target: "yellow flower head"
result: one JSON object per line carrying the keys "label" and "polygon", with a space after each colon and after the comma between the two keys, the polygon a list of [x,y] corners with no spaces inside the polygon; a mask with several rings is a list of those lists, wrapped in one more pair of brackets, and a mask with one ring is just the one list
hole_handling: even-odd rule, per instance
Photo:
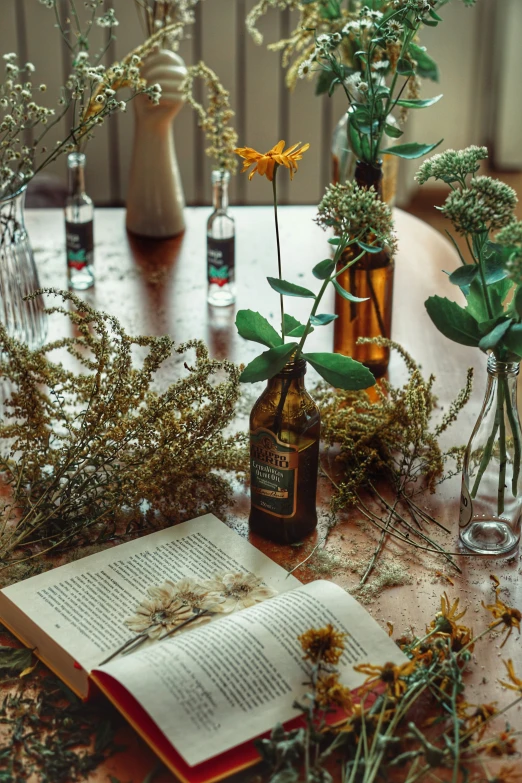
{"label": "yellow flower head", "polygon": [[502,624],[509,630],[501,646],[504,646],[515,627],[520,635],[521,630],[522,612],[515,607],[511,607],[503,602],[499,597],[500,587],[495,588],[496,598],[495,604],[487,605],[482,602],[483,607],[489,611],[495,619],[489,626],[489,628],[494,628]]}
{"label": "yellow flower head", "polygon": [[269,181],[273,181],[274,173],[276,164],[281,165],[289,169],[291,180],[298,167],[296,162],[301,160],[304,152],[311,146],[307,143],[300,147],[300,142],[284,150],[285,143],[283,139],[270,150],[263,154],[258,152],[251,148],[238,148],[234,150],[243,160],[243,166],[242,173],[247,171],[251,165],[255,166],[249,174],[250,181],[256,172],[262,176],[266,176]]}
{"label": "yellow flower head", "polygon": [[325,627],[318,629],[310,629],[300,636],[298,638],[304,652],[304,658],[315,663],[321,661],[325,663],[336,664],[339,660],[344,649],[344,640],[345,634],[335,631],[332,625],[330,624]]}
{"label": "yellow flower head", "polygon": [[509,689],[516,691],[522,695],[522,679],[516,676],[514,668],[513,662],[510,658],[508,661],[503,661],[504,664],[507,670],[507,674],[510,681],[509,683],[499,680],[500,684]]}
{"label": "yellow flower head", "polygon": [[317,705],[324,708],[328,708],[334,705],[349,710],[353,707],[353,703],[350,689],[343,685],[339,682],[337,673],[332,673],[318,678],[315,688],[315,700]]}
{"label": "yellow flower head", "polygon": [[363,684],[364,691],[372,690],[376,686],[380,684],[385,684],[388,696],[398,699],[407,691],[407,683],[403,678],[408,676],[414,672],[416,667],[416,661],[409,661],[400,665],[396,665],[390,662],[384,664],[384,666],[380,666],[369,664],[360,664],[353,667],[354,671],[368,675],[367,679]]}

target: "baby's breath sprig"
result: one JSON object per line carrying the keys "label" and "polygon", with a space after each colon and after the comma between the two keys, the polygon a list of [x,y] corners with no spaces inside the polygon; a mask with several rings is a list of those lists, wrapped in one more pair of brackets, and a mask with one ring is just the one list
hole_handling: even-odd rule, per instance
{"label": "baby's breath sprig", "polygon": [[[0,535],[0,558],[7,564],[94,541],[103,542],[115,534],[158,526],[194,516],[206,509],[224,507],[230,496],[231,487],[220,471],[241,471],[244,467],[243,436],[225,436],[223,432],[234,416],[239,392],[239,370],[231,362],[211,360],[204,345],[196,339],[176,347],[170,337],[130,337],[115,317],[96,310],[71,293],[47,289],[41,293],[55,294],[72,307],[54,306],[47,311],[68,317],[78,336],[59,339],[35,351],[11,338],[0,323],[1,378],[11,385],[9,397],[3,402],[3,421],[0,427],[1,444],[0,473],[11,488],[13,497],[6,501]],[[195,354],[184,375],[161,392],[157,388],[156,376],[169,357],[183,356],[188,352]],[[140,366],[136,366],[131,355],[137,345],[147,353]],[[65,368],[63,350],[69,355],[69,364],[77,369]],[[223,378],[215,382],[216,372]]]}
{"label": "baby's breath sprig", "polygon": [[[237,159],[234,153],[238,142],[237,133],[230,123],[234,113],[230,106],[229,93],[222,85],[216,73],[202,62],[188,68],[186,77],[181,88],[182,95],[195,111],[198,117],[198,125],[204,131],[209,144],[206,150],[206,154],[213,159],[218,168],[234,174],[237,169]],[[194,97],[194,83],[196,79],[202,79],[207,89],[208,104],[205,108]]]}
{"label": "baby's breath sprig", "polygon": [[[60,91],[56,109],[44,106],[41,95],[47,91],[46,84],[34,85],[35,66],[31,63],[19,64],[15,53],[4,54],[5,76],[0,85],[0,194],[11,195],[34,176],[61,155],[81,148],[91,139],[96,128],[115,112],[125,111],[127,102],[139,94],[146,94],[153,103],[158,103],[161,92],[159,85],[148,85],[139,73],[142,60],[159,42],[164,31],[154,35],[120,61],[107,68],[101,63],[109,45],[114,38],[113,30],[119,24],[112,9],[106,10],[98,0],[91,0],[86,4],[89,10],[85,21],[81,21],[71,0],[67,0],[68,12],[64,21],[56,0],[45,0],[44,5],[54,12],[55,25],[64,39],[71,54],[71,70]],[[50,129],[60,123],[68,115],[74,120],[67,124],[69,132],[52,147],[47,146],[46,137]],[[106,45],[98,52],[92,53],[89,46],[89,36],[95,25],[107,31]],[[122,101],[116,93],[123,87],[131,88],[131,96]],[[24,141],[29,130],[34,140],[30,145]],[[179,28],[175,23],[167,31],[173,32]]]}
{"label": "baby's breath sprig", "polygon": [[195,10],[198,0],[134,0],[139,17],[147,36],[150,37],[161,31],[160,47],[167,47],[175,51],[179,47],[179,42],[183,36],[185,27],[195,23]]}

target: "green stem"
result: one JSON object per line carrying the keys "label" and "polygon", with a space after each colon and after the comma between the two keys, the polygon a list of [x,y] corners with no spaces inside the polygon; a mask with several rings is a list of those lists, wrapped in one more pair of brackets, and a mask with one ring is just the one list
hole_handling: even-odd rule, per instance
{"label": "green stem", "polygon": [[499,381],[497,396],[497,410],[499,413],[499,456],[500,460],[498,484],[498,515],[504,513],[505,497],[506,466],[507,462],[506,437],[505,429],[504,406],[504,388],[502,382]]}
{"label": "green stem", "polygon": [[500,381],[504,387],[504,396],[506,404],[506,411],[513,436],[514,454],[512,482],[512,494],[516,499],[518,487],[518,479],[520,470],[521,454],[520,429],[518,420],[514,413],[511,402],[507,378],[501,376]]}
{"label": "green stem", "polygon": [[[276,237],[279,279],[282,280],[282,267],[280,246],[280,242],[278,222],[277,201],[277,188],[276,184],[278,165],[279,164],[275,163],[272,183],[273,187],[273,198],[274,214]],[[284,310],[283,295],[280,293],[281,324],[281,332],[283,343],[285,339],[284,320]]]}
{"label": "green stem", "polygon": [[477,474],[471,493],[471,497],[475,498],[483,475],[490,461],[494,444],[499,426],[499,410],[497,405],[497,407],[493,429],[486,443]]}

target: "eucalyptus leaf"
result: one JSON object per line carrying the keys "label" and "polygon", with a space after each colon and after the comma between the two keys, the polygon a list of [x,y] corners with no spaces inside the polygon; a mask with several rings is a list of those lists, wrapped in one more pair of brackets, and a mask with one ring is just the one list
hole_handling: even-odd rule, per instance
{"label": "eucalyptus leaf", "polygon": [[293,352],[297,347],[297,343],[291,342],[270,349],[261,354],[248,364],[241,374],[240,381],[244,383],[252,383],[269,379],[278,373],[283,368]]}
{"label": "eucalyptus leaf", "polygon": [[437,64],[427,53],[426,49],[412,42],[409,46],[409,52],[413,58],[417,63],[417,74],[422,78],[427,78],[438,83],[439,79],[439,72]]}
{"label": "eucalyptus leaf", "polygon": [[489,319],[489,315],[484,298],[484,292],[480,278],[477,276],[471,283],[466,297],[467,301],[467,305],[466,309],[469,315],[473,317],[478,323],[480,323]]}
{"label": "eucalyptus leaf", "polygon": [[455,302],[439,296],[432,296],[426,300],[425,305],[427,312],[434,324],[443,335],[456,342],[465,345],[478,347],[481,337],[477,321],[470,315],[468,311],[461,307]]}
{"label": "eucalyptus leaf", "polygon": [[384,130],[387,136],[394,138],[398,138],[403,135],[403,131],[395,126],[385,122]]}
{"label": "eucalyptus leaf", "polygon": [[403,107],[413,109],[419,109],[426,108],[438,102],[444,95],[440,94],[434,97],[425,99],[401,99],[397,100],[396,104]]}
{"label": "eucalyptus leaf", "polygon": [[380,150],[380,154],[391,154],[406,159],[415,159],[423,156],[429,153],[442,143],[443,139],[438,142],[433,144],[424,144],[413,142],[395,146]]}
{"label": "eucalyptus leaf", "polygon": [[461,266],[449,275],[449,279],[451,283],[461,287],[470,285],[477,275],[479,271],[477,265],[473,264],[466,264],[466,266]]}
{"label": "eucalyptus leaf", "polygon": [[333,271],[335,267],[335,259],[325,259],[320,262],[313,268],[312,272],[315,277],[320,280],[326,279],[330,276]]}
{"label": "eucalyptus leaf", "polygon": [[361,302],[365,301],[369,299],[369,297],[362,298],[354,296],[354,295],[347,291],[339,284],[337,280],[332,280],[333,284],[337,292],[345,299],[351,302]]}
{"label": "eucalyptus leaf", "polygon": [[375,379],[371,372],[362,364],[349,357],[334,353],[312,353],[302,355],[318,373],[329,383],[335,387],[347,390],[356,390],[365,389],[375,384]]}
{"label": "eucalyptus leaf", "polygon": [[479,348],[485,352],[494,349],[504,337],[512,324],[511,320],[507,319],[497,325],[480,340],[479,344]]}
{"label": "eucalyptus leaf", "polygon": [[279,278],[267,277],[268,282],[272,289],[283,295],[289,296],[315,299],[315,294],[310,290],[284,280],[280,280]]}
{"label": "eucalyptus leaf", "polygon": [[503,345],[520,357],[522,357],[522,324],[513,324],[503,340]]}
{"label": "eucalyptus leaf", "polygon": [[415,72],[410,61],[405,58],[399,58],[397,62],[396,69],[397,73],[403,76],[414,76]]}
{"label": "eucalyptus leaf", "polygon": [[282,344],[282,338],[270,323],[258,312],[250,310],[238,310],[236,317],[236,325],[239,335],[245,339],[257,342],[271,348]]}
{"label": "eucalyptus leaf", "polygon": [[356,244],[358,244],[360,248],[371,254],[375,254],[379,253],[384,249],[380,246],[376,246],[367,244],[363,242],[360,241]]}
{"label": "eucalyptus leaf", "polygon": [[316,326],[321,326],[326,325],[330,323],[338,317],[338,314],[319,314],[310,317],[311,323]]}

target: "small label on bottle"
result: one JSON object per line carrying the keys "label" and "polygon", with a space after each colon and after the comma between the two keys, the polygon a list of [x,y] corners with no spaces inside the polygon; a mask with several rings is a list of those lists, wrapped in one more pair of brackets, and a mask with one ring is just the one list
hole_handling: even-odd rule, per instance
{"label": "small label on bottle", "polygon": [[68,267],[79,271],[92,264],[93,260],[94,241],[93,240],[93,220],[82,223],[77,223],[65,221],[66,229],[66,243],[67,263]]}
{"label": "small label on bottle", "polygon": [[471,497],[466,483],[463,481],[462,483],[460,504],[459,523],[459,527],[462,528],[467,527],[471,521],[473,516],[473,506]]}
{"label": "small label on bottle", "polygon": [[253,507],[275,516],[289,518],[295,514],[297,498],[296,494],[299,456],[297,448],[283,442],[278,439],[275,434],[264,428],[260,428],[250,433],[251,502]]}
{"label": "small label on bottle", "polygon": [[217,285],[221,287],[234,281],[235,257],[235,238],[231,237],[226,239],[218,239],[207,237],[207,260],[208,280],[209,284]]}

